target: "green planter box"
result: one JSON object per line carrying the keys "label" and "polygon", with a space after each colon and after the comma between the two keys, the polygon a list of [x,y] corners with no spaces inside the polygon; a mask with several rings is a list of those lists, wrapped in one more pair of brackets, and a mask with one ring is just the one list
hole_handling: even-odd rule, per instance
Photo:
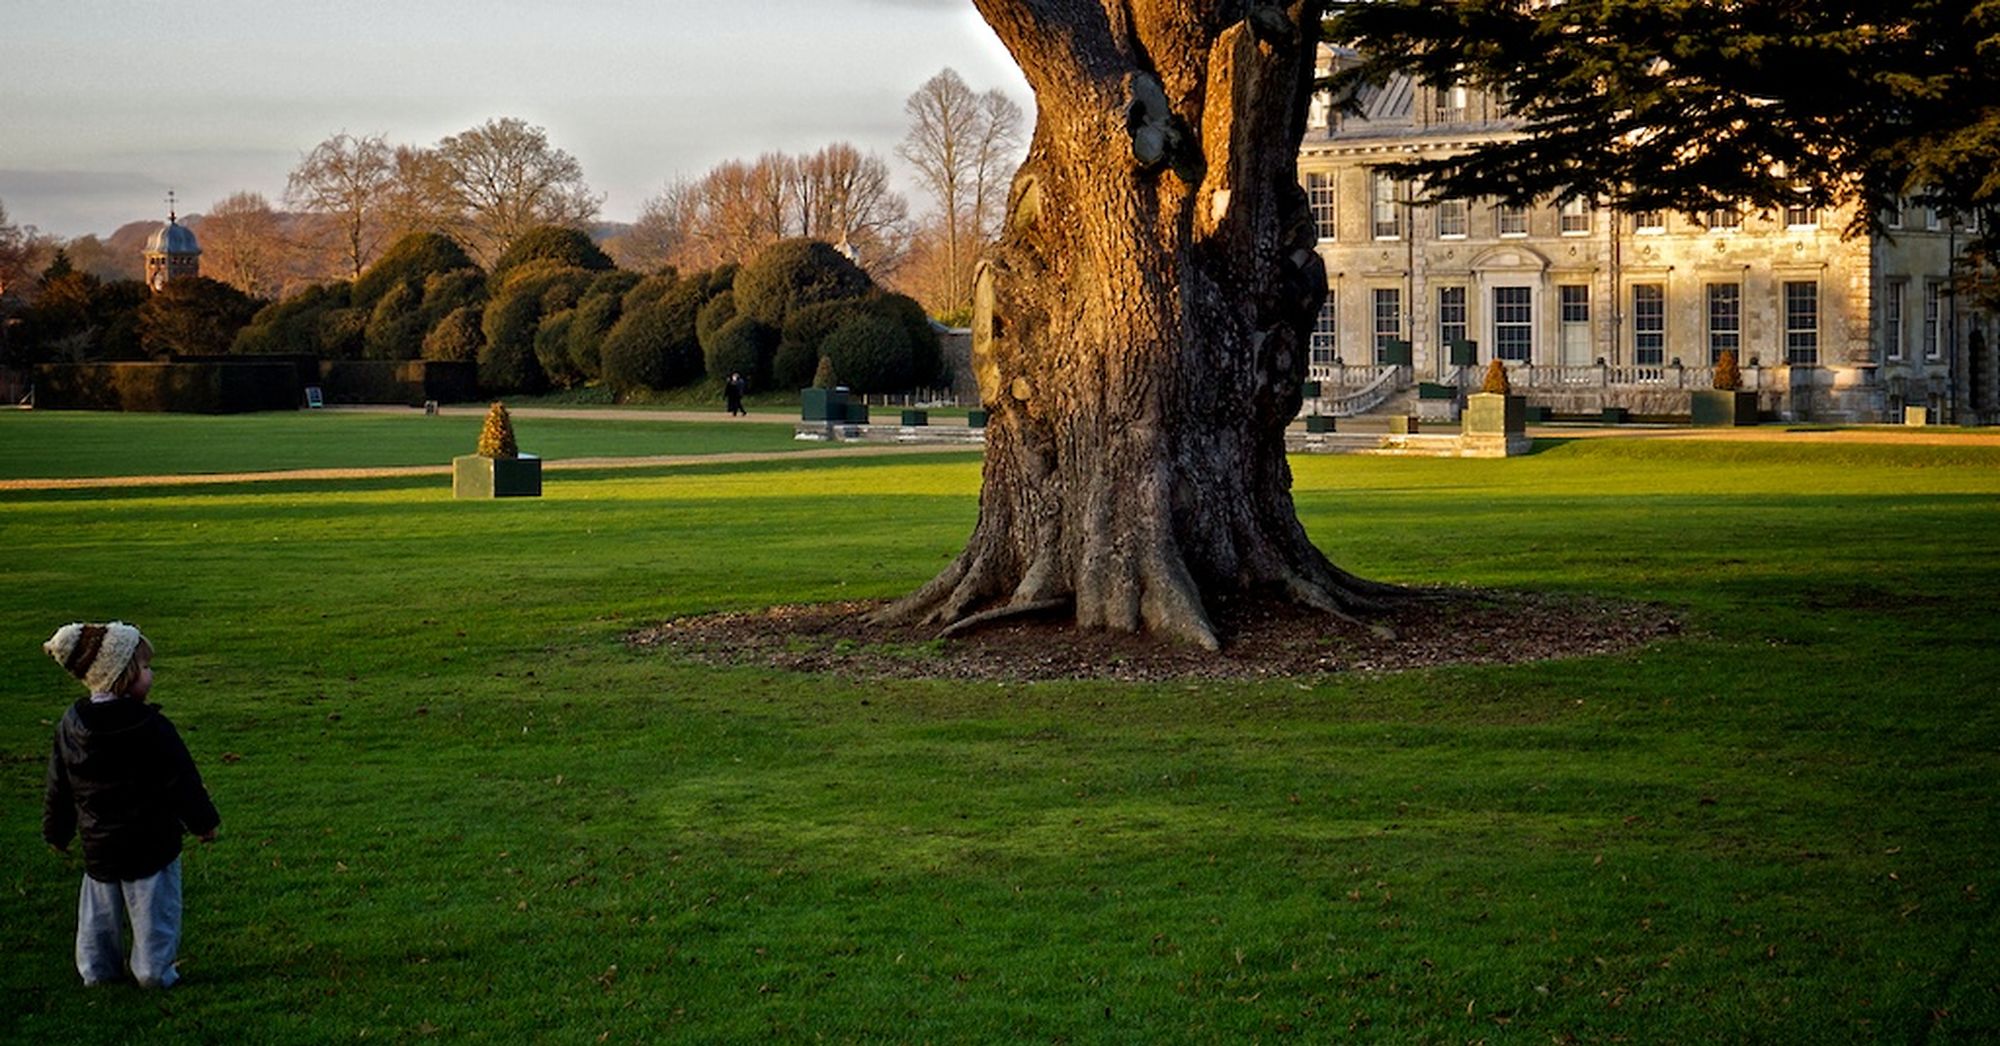
{"label": "green planter box", "polygon": [[1402,435],[1417,434],[1420,430],[1419,419],[1413,416],[1396,415],[1388,418],[1388,431],[1392,434]]}
{"label": "green planter box", "polygon": [[970,428],[983,428],[987,426],[989,418],[988,411],[981,409],[973,409],[968,412],[967,423]]}
{"label": "green planter box", "polygon": [[868,424],[870,419],[869,410],[867,404],[848,402],[843,407],[843,417],[836,420],[851,424]]}
{"label": "green planter box", "polygon": [[499,459],[468,455],[453,458],[453,494],[455,498],[540,497],[542,492],[542,462],[538,457],[526,455],[513,459]]}
{"label": "green planter box", "polygon": [[1413,359],[1411,342],[1400,340],[1387,343],[1383,348],[1383,354],[1382,363],[1390,365],[1411,366]]}
{"label": "green planter box", "polygon": [[1601,419],[1604,424],[1613,425],[1620,425],[1628,423],[1630,419],[1630,411],[1625,407],[1608,406],[1602,409]]}
{"label": "green planter box", "polygon": [[1462,420],[1462,432],[1469,435],[1504,435],[1525,433],[1526,403],[1522,397],[1492,393],[1476,393],[1468,396]]}
{"label": "green planter box", "polygon": [[1418,387],[1418,398],[1424,400],[1451,400],[1456,398],[1457,390],[1454,386],[1442,383],[1426,382],[1419,382]]}
{"label": "green planter box", "polygon": [[906,409],[901,411],[901,424],[906,427],[928,426],[928,414],[926,410],[918,409]]}
{"label": "green planter box", "polygon": [[801,391],[802,420],[839,422],[846,420],[847,394],[841,390],[816,388],[808,388]]}
{"label": "green planter box", "polygon": [[1306,399],[1316,399],[1321,397],[1322,393],[1322,386],[1320,382],[1316,381],[1307,381],[1302,384],[1302,396]]}
{"label": "green planter box", "polygon": [[1330,433],[1335,431],[1335,418],[1331,416],[1315,414],[1306,417],[1306,429],[1308,433]]}
{"label": "green planter box", "polygon": [[1524,410],[1524,420],[1528,423],[1545,423],[1550,421],[1553,412],[1550,407],[1538,405],[1525,405]]}
{"label": "green planter box", "polygon": [[1755,393],[1736,390],[1693,390],[1690,394],[1690,421],[1696,427],[1737,427],[1757,425],[1757,398]]}
{"label": "green planter box", "polygon": [[1448,360],[1451,365],[1465,367],[1475,366],[1477,362],[1477,346],[1476,341],[1466,340],[1455,340],[1450,343],[1448,351]]}

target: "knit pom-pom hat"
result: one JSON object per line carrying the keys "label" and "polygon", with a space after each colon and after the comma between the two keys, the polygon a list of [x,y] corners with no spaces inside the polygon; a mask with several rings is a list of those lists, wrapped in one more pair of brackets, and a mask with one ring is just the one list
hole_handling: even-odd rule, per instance
{"label": "knit pom-pom hat", "polygon": [[94,693],[110,693],[145,640],[139,629],[123,622],[114,621],[106,624],[74,623],[63,626],[43,645],[43,649]]}

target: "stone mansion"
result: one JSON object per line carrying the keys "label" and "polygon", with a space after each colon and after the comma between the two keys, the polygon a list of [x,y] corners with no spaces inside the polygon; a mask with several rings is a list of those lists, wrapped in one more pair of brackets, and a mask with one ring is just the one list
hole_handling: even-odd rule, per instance
{"label": "stone mansion", "polygon": [[[1887,216],[1888,233],[1842,237],[1853,212],[1798,208],[1771,214],[1727,207],[1695,217],[1663,212],[1622,214],[1583,203],[1512,208],[1473,199],[1415,203],[1410,186],[1382,168],[1513,134],[1515,124],[1489,95],[1465,87],[1437,89],[1400,79],[1364,94],[1359,114],[1314,104],[1298,167],[1313,210],[1330,287],[1312,347],[1312,377],[1351,388],[1388,365],[1405,365],[1400,382],[1472,383],[1493,357],[1507,361],[1516,389],[1560,412],[1591,412],[1614,405],[1642,414],[1686,413],[1686,388],[1708,388],[1712,362],[1726,349],[1736,351],[1747,389],[1758,390],[1761,409],[1792,421],[1902,422],[1905,406],[1927,407],[1933,423],[2000,422],[1996,317],[1960,301],[1951,288],[1951,260],[1972,230],[1945,214],[1915,206]],[[1339,59],[1334,48],[1324,49],[1323,73]]]}

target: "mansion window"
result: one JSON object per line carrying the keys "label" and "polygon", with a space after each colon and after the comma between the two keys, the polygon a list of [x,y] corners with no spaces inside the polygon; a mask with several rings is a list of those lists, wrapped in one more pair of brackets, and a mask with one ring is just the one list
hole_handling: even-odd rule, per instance
{"label": "mansion window", "polygon": [[1336,291],[1329,289],[1325,300],[1318,314],[1309,343],[1309,365],[1316,367],[1327,367],[1338,363]]}
{"label": "mansion window", "polygon": [[1660,210],[1637,211],[1634,215],[1635,231],[1641,234],[1657,234],[1664,233],[1666,229],[1665,212]]}
{"label": "mansion window", "polygon": [[1530,362],[1532,348],[1533,314],[1531,288],[1524,286],[1502,286],[1493,288],[1494,349],[1496,358],[1513,362]]}
{"label": "mansion window", "polygon": [[1634,284],[1632,288],[1632,301],[1634,362],[1641,366],[1661,366],[1665,360],[1666,325],[1664,284]]}
{"label": "mansion window", "polygon": [[1463,238],[1469,234],[1469,206],[1465,199],[1451,199],[1438,202],[1436,209],[1437,235],[1441,238]]}
{"label": "mansion window", "polygon": [[1904,211],[1903,202],[1900,197],[1892,200],[1884,213],[1883,220],[1886,228],[1892,230],[1899,230],[1904,228]]}
{"label": "mansion window", "polygon": [[1580,235],[1589,234],[1591,227],[1591,214],[1588,200],[1578,198],[1564,202],[1559,209],[1559,232],[1563,235]]}
{"label": "mansion window", "polygon": [[1943,301],[1943,285],[1941,281],[1929,280],[1925,282],[1924,295],[1923,338],[1925,360],[1936,361],[1942,358],[1944,322]]}
{"label": "mansion window", "polygon": [[1742,213],[1740,207],[1732,205],[1713,209],[1706,213],[1704,223],[1709,231],[1739,231],[1742,225]]}
{"label": "mansion window", "polygon": [[1469,90],[1464,86],[1455,84],[1436,91],[1436,106],[1435,117],[1437,123],[1453,123],[1462,121],[1466,118],[1470,103]]}
{"label": "mansion window", "polygon": [[1455,343],[1467,340],[1469,331],[1468,322],[1467,291],[1463,286],[1439,287],[1437,294],[1437,318],[1439,347],[1446,351]]}
{"label": "mansion window", "polygon": [[1528,232],[1528,213],[1525,207],[1501,205],[1496,210],[1496,219],[1499,235],[1504,236],[1526,236]]}
{"label": "mansion window", "polygon": [[1399,239],[1402,235],[1401,215],[1396,196],[1396,180],[1385,171],[1371,171],[1372,193],[1372,222],[1373,234],[1376,239]]}
{"label": "mansion window", "polygon": [[1817,227],[1820,223],[1820,217],[1817,209],[1803,206],[1786,207],[1785,214],[1785,220],[1788,228],[1802,228]]}
{"label": "mansion window", "polygon": [[1561,342],[1562,364],[1568,366],[1586,365],[1590,358],[1590,287],[1586,284],[1565,284],[1558,287],[1559,330]]}
{"label": "mansion window", "polygon": [[1815,365],[1818,361],[1818,342],[1819,320],[1818,285],[1816,281],[1785,281],[1782,288],[1785,321],[1786,357],[1788,364],[1803,365]]}
{"label": "mansion window", "polygon": [[1307,194],[1317,236],[1322,241],[1335,240],[1337,235],[1337,192],[1334,173],[1312,172],[1307,174]]}
{"label": "mansion window", "polygon": [[1883,344],[1884,358],[1889,361],[1902,361],[1906,354],[1906,339],[1904,327],[1904,307],[1907,294],[1908,280],[1889,280],[1885,285],[1883,301]]}
{"label": "mansion window", "polygon": [[1711,365],[1717,362],[1724,351],[1735,352],[1741,363],[1741,283],[1709,283],[1706,288],[1707,304],[1708,356]]}
{"label": "mansion window", "polygon": [[1402,340],[1402,301],[1400,288],[1377,288],[1373,290],[1374,362],[1380,364],[1388,362],[1390,344]]}

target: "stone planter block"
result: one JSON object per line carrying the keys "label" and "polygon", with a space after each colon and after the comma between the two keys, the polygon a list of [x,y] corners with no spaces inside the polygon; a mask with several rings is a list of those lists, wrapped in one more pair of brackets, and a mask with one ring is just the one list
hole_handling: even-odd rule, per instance
{"label": "stone planter block", "polygon": [[1608,406],[1603,408],[1601,416],[1602,423],[1614,425],[1629,423],[1629,409],[1622,407]]}
{"label": "stone planter block", "polygon": [[1416,434],[1420,432],[1420,421],[1416,416],[1393,415],[1388,418],[1388,430],[1391,434],[1404,435]]}
{"label": "stone planter block", "polygon": [[1418,398],[1424,400],[1453,400],[1457,398],[1457,388],[1448,384],[1432,382],[1419,382],[1418,387]]}
{"label": "stone planter block", "polygon": [[839,389],[808,388],[801,391],[802,420],[839,422],[847,419],[847,393]]}
{"label": "stone planter block", "polygon": [[1330,433],[1336,430],[1334,417],[1325,415],[1314,414],[1306,417],[1306,432],[1311,433]]}
{"label": "stone planter block", "polygon": [[531,454],[512,459],[499,459],[468,455],[453,458],[453,493],[455,498],[540,497],[542,492],[542,461]]}
{"label": "stone planter block", "polygon": [[1448,361],[1451,365],[1463,367],[1477,366],[1477,345],[1475,341],[1467,340],[1455,340],[1449,343]]}
{"label": "stone planter block", "polygon": [[1520,434],[1525,431],[1526,417],[1526,405],[1523,397],[1493,393],[1476,393],[1468,396],[1466,406],[1462,416],[1463,432],[1469,435],[1499,435]]}
{"label": "stone planter block", "polygon": [[1388,365],[1411,366],[1413,359],[1413,350],[1410,342],[1401,340],[1388,342],[1383,348],[1383,363]]}
{"label": "stone planter block", "polygon": [[1302,398],[1307,399],[1319,399],[1322,395],[1322,384],[1318,381],[1304,381],[1302,385]]}
{"label": "stone planter block", "polygon": [[1691,390],[1690,395],[1690,418],[1693,425],[1699,427],[1735,427],[1754,426],[1757,422],[1757,401],[1755,392],[1733,390]]}
{"label": "stone planter block", "polygon": [[971,428],[983,429],[988,425],[989,413],[983,409],[973,409],[968,412],[967,425]]}
{"label": "stone planter block", "polygon": [[1550,421],[1553,413],[1550,407],[1542,405],[1525,405],[1524,410],[1524,420],[1528,423],[1546,423]]}
{"label": "stone planter block", "polygon": [[1905,405],[1903,416],[1903,425],[1913,427],[1922,427],[1928,425],[1928,410],[1927,406]]}
{"label": "stone planter block", "polygon": [[901,424],[906,427],[928,426],[928,414],[926,410],[918,409],[906,409],[901,411]]}

